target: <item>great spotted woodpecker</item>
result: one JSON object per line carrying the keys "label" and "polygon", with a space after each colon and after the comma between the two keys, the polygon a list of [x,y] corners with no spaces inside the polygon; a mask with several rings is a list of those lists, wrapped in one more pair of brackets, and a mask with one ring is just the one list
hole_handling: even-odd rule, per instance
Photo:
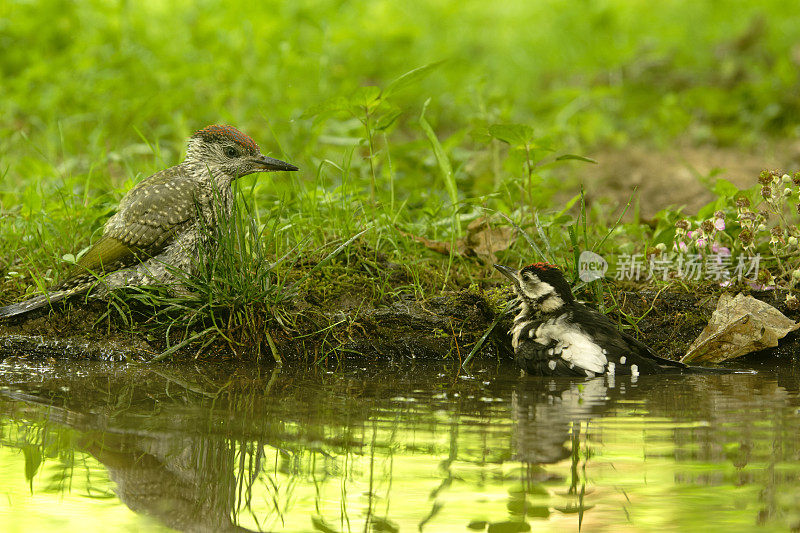
{"label": "great spotted woodpecker", "polygon": [[576,301],[566,280],[558,268],[548,263],[535,263],[518,271],[501,265],[493,266],[512,281],[518,304],[518,311],[510,331],[516,361],[529,374],[551,376],[593,376],[601,374],[637,376],[641,374],[713,372],[730,372],[730,370],[695,367],[660,357],[644,344],[618,329],[610,319]]}

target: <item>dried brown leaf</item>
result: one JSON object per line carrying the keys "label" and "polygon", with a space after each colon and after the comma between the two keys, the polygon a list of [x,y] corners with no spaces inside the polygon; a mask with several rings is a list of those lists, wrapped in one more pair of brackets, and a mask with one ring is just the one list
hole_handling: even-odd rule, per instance
{"label": "dried brown leaf", "polygon": [[[456,250],[460,255],[468,257],[476,256],[481,259],[491,263],[497,262],[496,253],[510,247],[513,242],[514,230],[507,226],[500,226],[492,227],[488,219],[482,217],[470,222],[465,237],[456,240]],[[401,231],[402,235],[410,238],[420,243],[431,250],[443,254],[450,254],[451,245],[450,241],[436,241]]]}
{"label": "dried brown leaf", "polygon": [[740,293],[734,297],[726,293],[720,297],[717,306],[707,326],[690,347],[682,362],[721,362],[753,352],[778,345],[778,340],[800,327],[800,323],[796,323],[772,306],[754,298]]}

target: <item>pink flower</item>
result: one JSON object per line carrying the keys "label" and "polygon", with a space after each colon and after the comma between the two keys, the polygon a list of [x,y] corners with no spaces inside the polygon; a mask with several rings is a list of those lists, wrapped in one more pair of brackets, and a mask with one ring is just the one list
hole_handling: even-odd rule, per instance
{"label": "pink flower", "polygon": [[677,241],[679,242],[674,243],[673,249],[682,253],[686,253],[688,250],[686,243],[682,241]]}
{"label": "pink flower", "polygon": [[706,241],[705,237],[702,236],[697,239],[696,243],[699,248],[702,248],[706,246]]}
{"label": "pink flower", "polygon": [[713,243],[712,246],[712,252],[721,256],[729,256],[731,253],[729,248],[722,246],[717,243]]}
{"label": "pink flower", "polygon": [[717,231],[721,231],[725,230],[726,225],[724,219],[720,218],[715,218],[714,221],[714,227],[715,227]]}

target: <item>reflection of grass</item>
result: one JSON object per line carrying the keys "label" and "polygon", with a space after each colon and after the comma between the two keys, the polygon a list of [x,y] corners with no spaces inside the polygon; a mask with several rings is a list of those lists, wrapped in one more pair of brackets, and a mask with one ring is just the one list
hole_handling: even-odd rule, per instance
{"label": "reflection of grass", "polygon": [[[80,448],[81,432],[54,422],[35,422],[10,419],[3,415],[0,419],[0,478],[3,489],[3,511],[0,515],[0,528],[5,531],[53,529],[64,531],[77,531],[83,529],[105,529],[110,524],[121,527],[142,522],[139,517],[122,506],[110,503],[116,500],[114,485],[109,479],[107,471]],[[87,510],[80,513],[64,512],[73,505],[64,502],[74,502],[74,507]],[[33,410],[26,409],[30,415]]]}
{"label": "reflection of grass", "polygon": [[[535,390],[537,382],[455,383],[437,400],[395,382],[373,380],[366,391],[353,376],[310,376],[282,369],[255,377],[260,368],[190,371],[176,366],[131,367],[128,376],[109,365],[105,375],[78,369],[76,380],[27,378],[39,396],[0,399],[0,479],[11,502],[11,511],[34,531],[42,528],[42,507],[73,521],[76,514],[96,512],[105,519],[141,525],[109,492],[113,489],[130,504],[133,482],[123,487],[122,480],[140,479],[151,497],[156,489],[190,495],[220,516],[233,515],[242,526],[305,531],[313,522],[336,531],[363,530],[367,520],[374,527],[432,530],[503,523],[525,523],[547,531],[575,530],[580,519],[583,530],[692,530],[723,519],[731,530],[748,530],[756,519],[764,521],[766,530],[780,530],[792,523],[797,491],[797,426],[790,395],[776,384],[771,391],[713,389],[690,409],[683,404],[687,386],[712,387],[715,382],[677,380],[638,392],[636,386],[609,411],[601,410],[608,397],[619,398],[617,390],[604,390],[595,398],[586,386],[582,405],[600,409],[589,420],[546,417],[560,412],[546,395],[525,405],[524,416],[513,413],[507,401],[482,402],[481,398],[508,399],[511,389]],[[560,440],[572,453],[550,465],[531,465],[513,460],[526,446],[518,436],[529,423],[545,436],[562,422],[572,429]],[[552,383],[540,381],[546,391]]]}

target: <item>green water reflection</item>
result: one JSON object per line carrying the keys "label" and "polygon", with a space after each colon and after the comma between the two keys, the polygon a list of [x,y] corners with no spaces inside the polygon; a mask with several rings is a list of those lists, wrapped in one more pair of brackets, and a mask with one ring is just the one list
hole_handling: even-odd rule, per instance
{"label": "green water reflection", "polygon": [[713,526],[729,531],[784,530],[800,526],[800,422],[797,374],[790,368],[753,375],[696,376],[608,381],[603,378],[564,381],[521,377],[513,366],[484,363],[469,375],[459,374],[457,365],[348,364],[336,371],[257,368],[142,366],[95,363],[40,365],[7,361],[0,366],[0,531],[84,530],[146,531],[492,531],[690,531]]}

